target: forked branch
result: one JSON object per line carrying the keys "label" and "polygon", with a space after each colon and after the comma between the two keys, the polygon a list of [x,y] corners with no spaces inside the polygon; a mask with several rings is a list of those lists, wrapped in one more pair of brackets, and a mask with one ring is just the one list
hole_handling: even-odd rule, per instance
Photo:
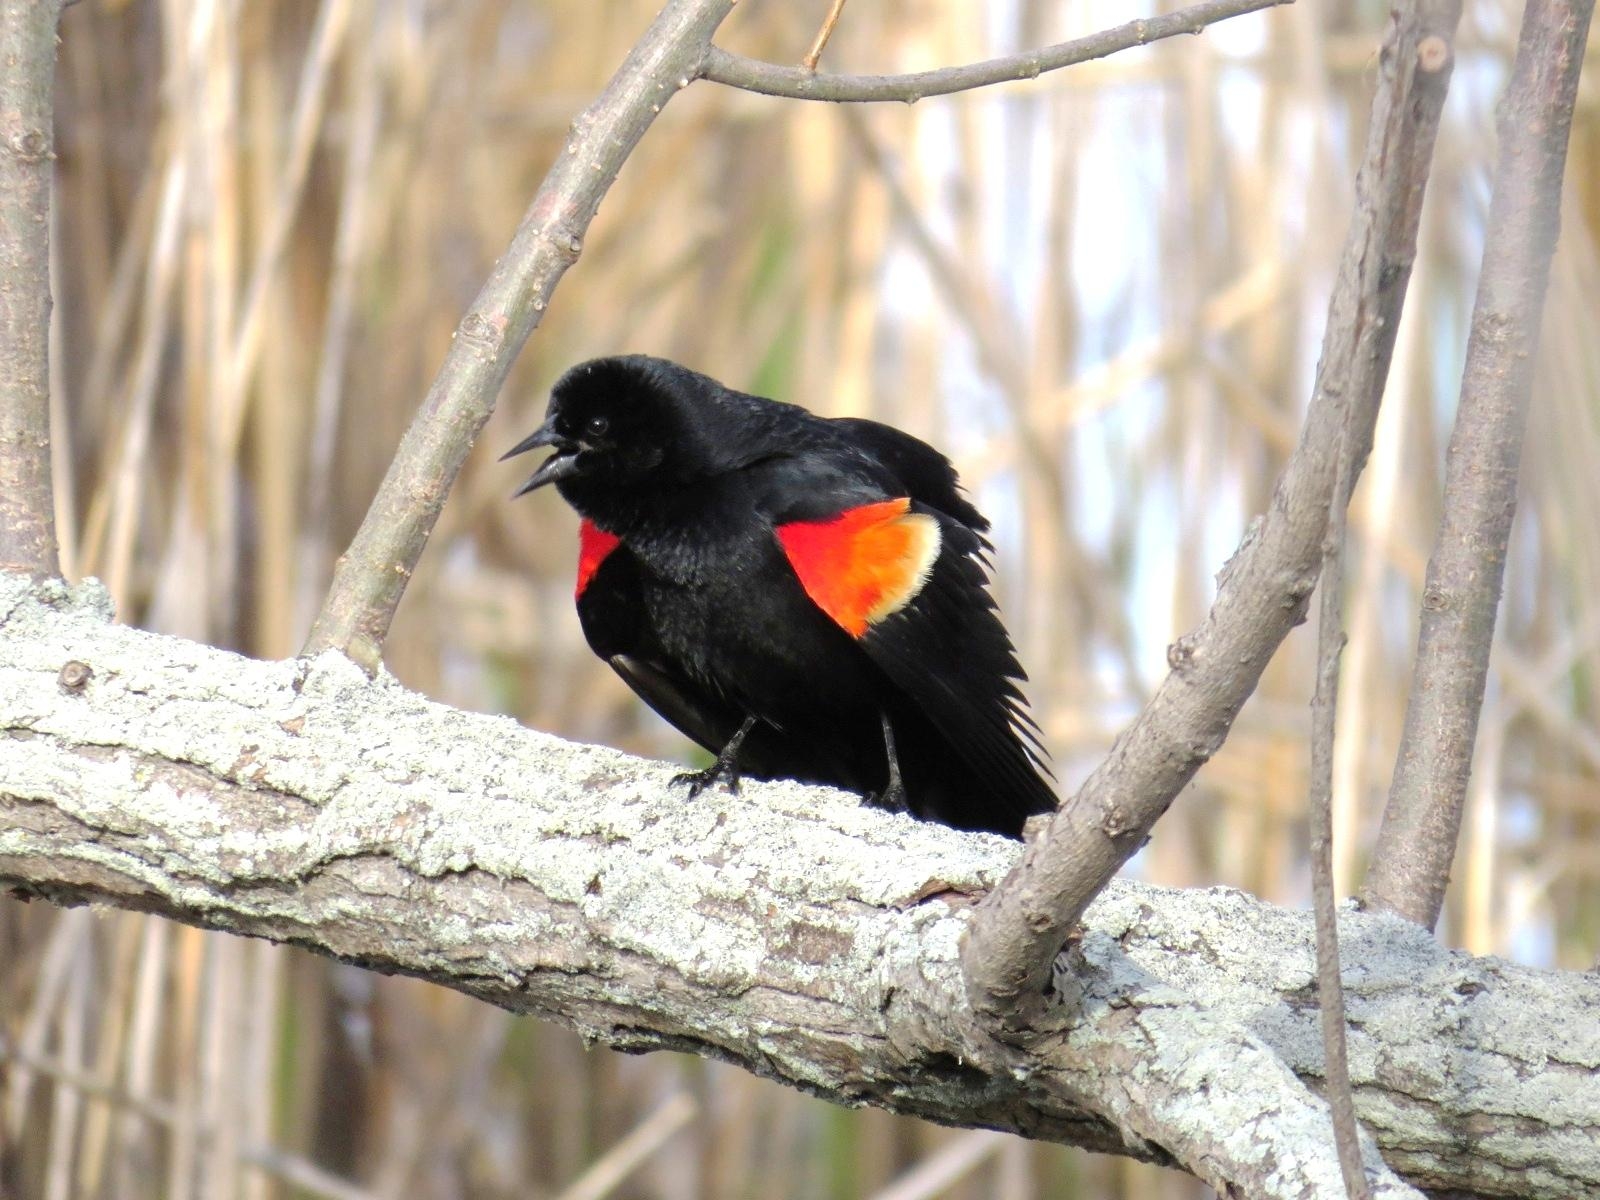
{"label": "forked branch", "polygon": [[1441,909],[1459,834],[1515,506],[1519,465],[1550,266],[1557,238],[1564,168],[1593,0],[1529,0],[1499,124],[1500,139],[1480,281],[1470,329],[1459,408],[1448,450],[1441,522],[1425,581],[1416,667],[1394,779],[1364,893],[1366,902],[1432,928]]}
{"label": "forked branch", "polygon": [[1413,0],[1396,5],[1380,56],[1380,74],[1364,156],[1356,181],[1357,204],[1330,305],[1322,355],[1301,439],[1278,482],[1271,505],[1222,572],[1216,602],[1201,628],[1169,647],[1170,675],[1083,788],[1064,804],[999,887],[985,899],[963,957],[973,1007],[999,1026],[1027,1023],[1041,1003],[1056,953],[1093,898],[1137,848],[1177,794],[1218,748],[1278,645],[1301,620],[1319,572],[1345,404],[1352,406],[1349,449],[1353,482],[1368,453],[1412,263],[1422,198],[1452,59],[1460,0]]}

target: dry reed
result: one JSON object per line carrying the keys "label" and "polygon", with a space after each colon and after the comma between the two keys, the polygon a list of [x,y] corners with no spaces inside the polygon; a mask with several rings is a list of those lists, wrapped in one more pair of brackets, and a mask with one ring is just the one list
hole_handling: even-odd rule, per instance
{"label": "dry reed", "polygon": [[[1304,4],[1031,83],[908,107],[839,110],[694,87],[650,134],[623,173],[455,491],[394,628],[387,661],[403,682],[459,706],[510,711],[531,724],[660,756],[685,749],[585,649],[570,607],[574,522],[551,498],[506,504],[514,478],[493,459],[536,420],[548,381],[577,358],[625,349],[667,354],[754,391],[896,422],[950,449],[999,527],[999,586],[1065,786],[1073,786],[1164,671],[1166,645],[1203,615],[1215,572],[1266,495],[1298,424],[1349,194],[1382,6]],[[68,574],[104,577],[124,620],[273,657],[292,653],[464,306],[518,218],[563,130],[655,10],[650,2],[81,0],[62,21],[55,265],[58,519]],[[1189,1197],[1193,1181],[1144,1166],[819,1104],[710,1062],[585,1051],[574,1037],[425,986],[125,914],[95,915],[4,901],[0,919],[0,1192],[56,1198],[499,1197]],[[1442,936],[1472,949],[1573,968],[1593,964],[1600,935],[1600,384],[1600,108],[1593,85],[1581,102],[1516,532],[1470,811]],[[1385,414],[1351,520],[1347,651],[1335,766],[1337,879],[1357,881],[1392,769],[1482,226],[1493,101],[1509,55],[1505,10],[1470,9]],[[1310,637],[1286,645],[1223,750],[1164,822],[1135,869],[1161,883],[1233,885],[1303,904]],[[1100,4],[923,2],[847,6],[824,59],[839,69],[916,69],[1066,38],[1125,16]],[[743,4],[723,33],[729,48],[796,61],[828,6]]]}

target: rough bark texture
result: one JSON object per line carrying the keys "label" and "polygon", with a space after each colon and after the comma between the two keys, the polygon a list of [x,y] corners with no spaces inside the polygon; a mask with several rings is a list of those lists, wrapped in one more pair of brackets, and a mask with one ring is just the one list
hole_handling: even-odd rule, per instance
{"label": "rough bark texture", "polygon": [[50,323],[49,234],[51,180],[53,168],[53,88],[58,0],[0,0],[0,570],[18,570],[43,578],[58,572],[50,471],[48,345]]}
{"label": "rough bark texture", "polygon": [[1302,619],[1321,566],[1322,544],[1335,482],[1341,429],[1348,428],[1350,469],[1344,503],[1368,455],[1411,269],[1424,190],[1451,66],[1461,0],[1414,0],[1396,5],[1380,57],[1380,73],[1363,160],[1356,181],[1357,202],[1330,304],[1321,358],[1301,438],[1275,488],[1269,511],[1256,522],[1219,577],[1217,598],[1201,627],[1169,647],[1170,675],[1078,793],[1068,799],[984,906],[964,954],[973,1006],[1000,1027],[1031,1023],[1031,1009],[1057,949],[1095,895],[1136,850],[1178,793],[1220,746],[1280,643]]}
{"label": "rough bark texture", "polygon": [[534,198],[513,239],[459,325],[445,363],[408,430],[352,544],[339,561],[328,594],[308,639],[308,653],[337,648],[370,671],[377,667],[393,615],[467,453],[489,417],[511,365],[540,320],[559,281],[581,253],[583,239],[602,199],[640,138],[670,99],[697,75],[712,34],[731,9],[733,0],[670,0],[640,39],[599,98],[574,120],[571,133]]}
{"label": "rough bark texture", "polygon": [[[665,785],[672,769],[438,706],[329,653],[311,661],[262,662],[109,624],[103,593],[0,576],[0,883],[60,902],[104,902],[301,945],[377,969],[419,975],[627,1050],[674,1048],[712,1055],[845,1104],[869,1103],[954,1124],[987,1126],[1180,1164],[1236,1196],[1304,1197],[1342,1194],[1325,1105],[1312,1094],[1321,1066],[1310,920],[1223,888],[1194,893],[1116,884],[1090,909],[1086,934],[1054,972],[1062,1000],[1011,1047],[989,1043],[967,1017],[958,948],[975,902],[1016,860],[1015,844],[868,810],[845,794],[776,783],[687,803]],[[1600,1196],[1600,978],[1451,954],[1404,920],[1345,912],[1341,923],[1357,1110],[1394,1168],[1421,1187],[1520,1197]],[[1412,1195],[1368,1149],[1374,1195]]]}
{"label": "rough bark texture", "polygon": [[1432,929],[1442,907],[1460,831],[1516,501],[1518,474],[1549,272],[1558,234],[1563,174],[1594,0],[1528,0],[1510,83],[1499,113],[1500,140],[1481,273],[1471,323],[1459,408],[1449,446],[1440,526],[1425,578],[1416,669],[1397,764],[1363,899]]}

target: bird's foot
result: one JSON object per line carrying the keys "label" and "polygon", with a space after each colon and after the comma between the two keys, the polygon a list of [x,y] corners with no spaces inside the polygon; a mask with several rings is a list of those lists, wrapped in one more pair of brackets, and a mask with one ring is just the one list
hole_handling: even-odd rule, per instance
{"label": "bird's foot", "polygon": [[885,788],[880,792],[868,793],[865,799],[866,805],[890,812],[903,813],[909,811],[908,796],[903,782],[896,750],[894,731],[887,711],[879,713],[886,754],[887,780]]}
{"label": "bird's foot", "polygon": [[684,783],[688,785],[690,799],[695,798],[708,787],[719,783],[724,784],[731,793],[737,794],[740,789],[740,773],[737,766],[738,755],[745,739],[758,721],[754,714],[745,717],[739,728],[725,745],[713,765],[702,771],[681,773],[673,777],[672,783]]}
{"label": "bird's foot", "polygon": [[672,777],[671,784],[687,784],[689,798],[693,799],[706,789],[721,783],[733,794],[738,794],[740,790],[741,775],[734,765],[720,759],[704,770],[680,773]]}
{"label": "bird's foot", "polygon": [[865,802],[868,806],[890,812],[902,813],[908,811],[908,797],[904,786],[898,781],[894,781],[881,792],[871,792],[866,795]]}

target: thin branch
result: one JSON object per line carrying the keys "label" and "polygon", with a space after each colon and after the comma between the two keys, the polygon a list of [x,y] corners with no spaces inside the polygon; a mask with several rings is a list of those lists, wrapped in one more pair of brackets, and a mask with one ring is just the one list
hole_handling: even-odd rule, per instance
{"label": "thin branch", "polygon": [[729,86],[776,97],[837,102],[917,101],[932,96],[945,95],[1001,83],[1030,80],[1043,74],[1182,34],[1197,34],[1211,24],[1294,0],[1205,0],[1174,12],[1134,21],[1058,45],[961,66],[899,75],[849,75],[819,74],[807,67],[788,67],[746,58],[713,46],[707,54],[700,77]]}
{"label": "thin branch", "polygon": [[627,157],[666,103],[696,76],[713,32],[730,11],[733,0],[670,0],[632,50],[597,101],[574,121],[570,135],[538,191],[512,241],[458,327],[446,361],[407,432],[353,542],[338,563],[329,592],[308,639],[306,652],[337,648],[368,670],[375,669],[395,610],[468,451],[489,415],[512,363],[538,322],[561,278],[578,257],[594,214]]}
{"label": "thin branch", "polygon": [[1325,1063],[1325,1094],[1331,1109],[1342,1177],[1349,1200],[1368,1200],[1370,1193],[1363,1170],[1360,1137],[1350,1083],[1346,1041],[1346,1016],[1341,978],[1333,862],[1332,777],[1340,662],[1345,640],[1342,612],[1344,551],[1350,490],[1349,415],[1351,406],[1346,405],[1345,425],[1338,433],[1337,468],[1322,553],[1318,631],[1318,672],[1312,704],[1311,770],[1308,806],[1321,1036]]}
{"label": "thin branch", "polygon": [[0,0],[0,570],[18,570],[42,579],[59,573],[51,477],[48,348],[51,306],[49,263],[50,196],[53,165],[53,98],[58,0]]}
{"label": "thin branch", "polygon": [[821,55],[832,35],[842,13],[846,0],[833,0],[830,8],[811,46],[800,63],[804,70],[814,72]]}
{"label": "thin branch", "polygon": [[1559,228],[1562,180],[1593,0],[1529,0],[1499,124],[1500,139],[1480,281],[1472,319],[1458,413],[1448,451],[1441,521],[1424,588],[1416,669],[1394,776],[1363,899],[1432,929],[1440,913],[1458,840],[1517,494],[1517,478],[1549,273]]}
{"label": "thin branch", "polygon": [[1356,180],[1357,204],[1330,304],[1321,360],[1301,439],[1279,480],[1270,510],[1254,524],[1219,578],[1218,596],[1202,627],[1169,647],[1170,675],[1080,791],[1057,812],[1000,886],[983,901],[963,955],[973,1008],[999,1028],[1026,1022],[1043,1000],[1054,956],[1093,898],[1139,846],[1176,795],[1219,747],[1277,647],[1303,616],[1321,566],[1321,549],[1337,472],[1337,449],[1346,399],[1350,406],[1351,486],[1367,456],[1414,255],[1421,203],[1452,60],[1451,44],[1460,12],[1460,0],[1416,0],[1396,6],[1380,56],[1380,73],[1363,161]]}

